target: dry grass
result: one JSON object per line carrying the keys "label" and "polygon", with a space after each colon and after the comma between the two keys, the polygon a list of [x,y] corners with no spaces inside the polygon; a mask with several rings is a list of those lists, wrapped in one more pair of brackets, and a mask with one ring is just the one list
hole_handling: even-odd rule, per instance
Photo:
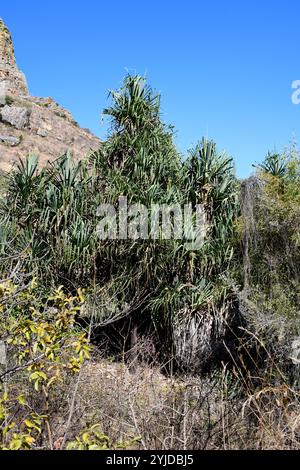
{"label": "dry grass", "polygon": [[[71,424],[68,433],[68,440],[72,439],[83,429],[88,428],[96,423],[100,424],[104,433],[115,443],[130,441],[138,436],[141,440],[133,448],[140,449],[171,450],[222,449],[300,449],[300,405],[298,393],[285,386],[266,387],[251,394],[248,386],[248,393],[244,392],[238,379],[238,374],[233,374],[225,369],[209,378],[184,377],[178,378],[164,376],[157,367],[139,366],[132,370],[123,363],[115,363],[103,359],[85,364],[80,377]],[[61,398],[61,408],[53,410],[52,429],[55,447],[59,449],[66,430],[65,425],[72,397],[69,384],[66,388],[66,396]]]}

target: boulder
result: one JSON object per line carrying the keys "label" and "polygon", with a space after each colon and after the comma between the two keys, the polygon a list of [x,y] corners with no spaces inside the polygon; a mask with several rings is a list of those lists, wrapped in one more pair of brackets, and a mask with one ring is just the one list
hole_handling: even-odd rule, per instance
{"label": "boulder", "polygon": [[24,129],[28,127],[29,126],[29,122],[30,112],[28,108],[15,106],[10,106],[6,105],[1,109],[0,113],[0,117],[2,121],[11,125],[17,129]]}
{"label": "boulder", "polygon": [[16,146],[20,144],[20,139],[16,137],[10,136],[0,135],[0,143],[3,142],[1,143],[7,144],[11,146]]}

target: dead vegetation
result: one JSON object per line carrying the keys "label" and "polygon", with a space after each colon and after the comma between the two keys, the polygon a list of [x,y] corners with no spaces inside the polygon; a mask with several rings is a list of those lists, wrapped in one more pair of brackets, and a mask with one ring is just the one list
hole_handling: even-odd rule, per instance
{"label": "dead vegetation", "polygon": [[[300,394],[286,385],[263,385],[265,379],[250,376],[245,380],[244,371],[224,368],[212,375],[200,378],[195,376],[175,377],[163,375],[157,366],[140,365],[133,370],[128,364],[96,358],[82,367],[70,428],[68,432],[68,440],[75,439],[81,429],[87,429],[99,422],[101,432],[109,437],[115,443],[134,442],[130,449],[175,450],[223,449],[227,450],[246,449],[300,449]],[[61,446],[66,430],[66,423],[73,395],[66,391],[63,409],[56,410],[53,414],[53,438],[57,448]],[[261,389],[257,386],[261,381]]]}

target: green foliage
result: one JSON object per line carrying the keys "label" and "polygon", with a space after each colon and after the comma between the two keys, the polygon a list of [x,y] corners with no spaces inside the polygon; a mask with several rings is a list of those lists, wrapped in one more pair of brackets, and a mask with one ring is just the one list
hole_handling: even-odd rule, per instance
{"label": "green foliage", "polygon": [[14,104],[14,100],[15,101],[13,97],[8,95],[5,96],[5,101],[6,105],[10,106],[10,105]]}
{"label": "green foliage", "polygon": [[103,114],[110,116],[113,120],[114,131],[124,131],[131,135],[135,135],[141,130],[155,130],[159,123],[160,101],[160,96],[152,91],[151,87],[147,86],[145,79],[139,76],[134,76],[128,75],[124,80],[124,84],[119,91],[110,91],[109,94],[113,101],[113,106],[108,108],[104,109]]}
{"label": "green foliage", "polygon": [[[191,292],[196,292],[199,287],[215,281],[220,288],[212,290],[216,295],[215,304],[219,302],[224,283],[222,278],[230,263],[232,255],[232,228],[238,209],[237,188],[232,159],[218,153],[214,143],[203,140],[191,153],[187,160],[183,161],[173,142],[174,130],[160,119],[160,97],[146,83],[145,79],[139,76],[127,76],[120,90],[110,92],[111,106],[103,111],[111,121],[111,132],[106,141],[86,160],[76,163],[68,153],[40,171],[34,156],[21,163],[7,177],[7,191],[0,208],[0,233],[3,258],[9,260],[3,267],[8,271],[11,254],[20,261],[22,271],[34,273],[45,287],[61,284],[72,290],[77,285],[85,285],[97,302],[105,306],[98,309],[99,324],[135,316],[135,323],[148,325],[162,336],[163,345],[172,340],[172,328],[170,323],[179,310],[188,309],[190,303],[189,296],[183,295],[186,283],[192,283]],[[187,251],[183,240],[148,240],[100,241],[97,236],[97,209],[100,203],[112,203],[117,207],[118,197],[127,196],[128,204],[141,203],[149,207],[153,204],[204,204],[209,228],[207,238],[202,250],[194,253]],[[169,303],[167,292],[174,287],[175,294]]]}
{"label": "green foliage", "polygon": [[90,428],[81,433],[81,435],[76,437],[75,441],[70,442],[67,447],[68,450],[124,450],[132,448],[138,443],[140,442],[140,438],[134,438],[129,441],[123,442],[116,444],[112,443],[110,438],[106,435],[101,432],[101,427],[98,423]]}
{"label": "green foliage", "polygon": [[[0,284],[0,338],[9,357],[8,365],[0,375],[0,449],[35,449],[46,433],[52,447],[49,403],[56,398],[65,380],[77,375],[90,355],[91,347],[83,326],[85,318],[89,323],[89,337],[94,325],[102,329],[113,325],[121,338],[120,349],[134,346],[127,341],[131,334],[151,335],[164,361],[169,363],[174,357],[182,368],[199,371],[205,362],[213,362],[213,350],[226,362],[230,358],[234,364],[232,373],[226,374],[227,388],[237,393],[235,378],[242,372],[241,385],[249,393],[248,377],[252,393],[246,406],[274,391],[280,395],[280,387],[267,386],[263,391],[254,390],[251,374],[241,355],[236,363],[237,337],[248,329],[247,345],[240,345],[252,366],[257,367],[255,381],[285,381],[282,390],[286,391],[286,378],[292,375],[290,357],[292,339],[299,337],[300,279],[300,159],[295,147],[282,154],[269,152],[253,177],[239,184],[236,178],[232,158],[219,152],[214,141],[203,139],[183,158],[174,145],[174,129],[161,120],[160,97],[139,75],[128,75],[120,89],[109,93],[110,105],[102,112],[110,121],[109,135],[99,148],[82,161],[76,163],[68,152],[41,169],[35,156],[20,161],[9,174],[1,176],[0,215]],[[140,203],[150,208],[154,205],[191,203],[194,220],[199,203],[204,208],[205,236],[203,245],[196,250],[187,249],[186,240],[143,239],[99,240],[97,233],[97,210],[100,204],[112,204],[117,210],[120,196],[126,196],[129,204]],[[101,425],[94,425],[72,437],[68,449],[100,450],[135,447],[139,439],[116,443],[103,433]],[[81,291],[78,286],[85,286],[86,302]],[[265,368],[261,375],[261,363]],[[219,352],[226,349],[224,356]]]}
{"label": "green foliage", "polygon": [[[227,270],[232,256],[232,240],[234,224],[236,218],[239,212],[238,189],[237,183],[234,173],[233,160],[224,154],[219,154],[214,143],[204,139],[192,150],[188,159],[185,163],[185,177],[186,199],[194,204],[199,203],[204,204],[207,216],[208,222],[211,228],[210,235],[207,240],[203,252],[198,255],[202,260],[202,264],[205,270],[201,269],[211,277],[214,272],[217,276]],[[203,263],[204,256],[207,262]]]}
{"label": "green foliage", "polygon": [[300,331],[299,315],[300,301],[300,247],[299,243],[300,237],[299,231],[300,221],[300,162],[299,155],[294,147],[289,151],[268,160],[271,165],[263,164],[254,179],[244,182],[243,201],[243,215],[238,225],[238,231],[243,238],[240,247],[236,246],[236,254],[240,253],[240,257],[243,261],[244,267],[236,270],[241,274],[240,282],[246,287],[247,303],[247,317],[248,327],[252,332],[257,340],[268,350],[268,358],[264,364],[271,368],[271,363],[275,363],[288,382],[299,381],[297,367],[291,362],[292,348],[293,342],[299,337]]}
{"label": "green foliage", "polygon": [[256,166],[256,167],[264,172],[276,177],[281,177],[285,175],[286,171],[286,162],[282,155],[281,154],[268,152],[268,153],[264,161],[260,164]]}
{"label": "green foliage", "polygon": [[[34,281],[28,286],[22,287],[14,284],[9,280],[0,285],[0,337],[7,352],[7,365],[0,375],[1,382],[0,389],[0,449],[7,449],[14,450],[34,448],[45,426],[49,426],[48,406],[51,396],[66,378],[66,374],[77,374],[85,361],[90,357],[90,348],[86,335],[76,328],[75,321],[84,299],[80,290],[77,296],[67,297],[64,293],[62,288],[55,290],[53,294],[44,299],[37,297],[37,288]],[[39,399],[42,394],[45,403],[36,410],[33,403]],[[10,380],[15,374],[22,382],[22,389],[18,388],[18,381]]]}
{"label": "green foliage", "polygon": [[300,264],[299,236],[300,212],[300,167],[299,160],[293,158],[288,162],[283,176],[274,176],[269,173],[261,173],[261,190],[255,201],[254,209],[255,229],[255,241],[252,245],[251,251],[253,284],[262,285],[270,291],[274,283],[280,283],[287,286],[298,279],[300,274],[299,268]]}

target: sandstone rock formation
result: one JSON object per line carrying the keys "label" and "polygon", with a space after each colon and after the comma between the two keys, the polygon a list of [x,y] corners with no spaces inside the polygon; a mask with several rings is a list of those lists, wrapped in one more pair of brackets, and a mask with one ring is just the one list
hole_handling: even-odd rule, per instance
{"label": "sandstone rock formation", "polygon": [[75,158],[82,158],[90,151],[99,148],[100,140],[88,130],[80,128],[69,112],[60,106],[52,98],[37,98],[30,96],[24,74],[18,69],[15,58],[13,42],[9,31],[0,18],[0,170],[8,170],[19,157],[24,158],[30,153],[38,156],[42,165],[49,160],[53,160],[70,149]]}

